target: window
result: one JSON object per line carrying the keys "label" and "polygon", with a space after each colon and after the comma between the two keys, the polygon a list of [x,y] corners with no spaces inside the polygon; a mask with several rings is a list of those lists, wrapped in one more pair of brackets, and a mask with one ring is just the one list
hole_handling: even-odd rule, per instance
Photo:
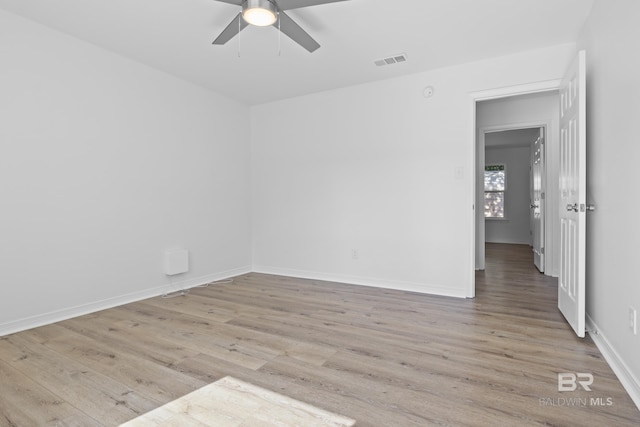
{"label": "window", "polygon": [[504,205],[505,207],[506,173],[506,168],[504,164],[500,164],[498,165],[486,165],[484,175],[484,213],[486,218],[505,218]]}

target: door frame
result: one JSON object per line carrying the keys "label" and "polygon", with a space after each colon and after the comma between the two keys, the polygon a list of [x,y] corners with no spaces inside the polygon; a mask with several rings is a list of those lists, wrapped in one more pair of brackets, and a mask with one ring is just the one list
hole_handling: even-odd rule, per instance
{"label": "door frame", "polygon": [[[476,184],[475,188],[476,194],[476,206],[482,206],[482,197],[484,190],[483,174],[485,161],[486,146],[485,141],[487,133],[491,133],[534,128],[544,128],[545,137],[552,124],[548,121],[532,121],[530,122],[524,122],[509,124],[494,125],[480,128],[478,133],[477,146]],[[475,212],[476,218],[476,229],[475,234],[476,238],[475,245],[475,270],[485,270],[485,248],[483,244],[486,240],[484,215],[483,217],[480,208]],[[545,216],[547,215],[545,205]]]}
{"label": "door frame", "polygon": [[[529,218],[530,226],[531,246],[534,253],[534,264],[542,274],[548,275],[547,268],[546,245],[553,246],[553,239],[547,239],[548,230],[547,227],[549,211],[550,199],[547,189],[547,183],[549,176],[549,171],[547,171],[547,154],[549,135],[549,131],[547,127],[542,127],[538,129],[541,135],[531,144],[530,159],[530,203]],[[540,188],[539,187],[540,194],[536,195],[536,189],[535,184],[536,178],[535,171],[537,162],[536,159],[537,152],[535,150],[540,139],[543,139],[539,146],[540,150],[538,160],[540,160],[539,172]],[[535,201],[537,196],[539,197],[540,217],[538,221],[535,217]],[[536,243],[539,243],[540,254],[536,250]]]}
{"label": "door frame", "polygon": [[[562,79],[555,79],[505,87],[497,88],[473,92],[469,93],[470,101],[469,100],[471,120],[470,139],[472,156],[470,169],[472,172],[470,181],[470,194],[472,195],[471,210],[468,218],[472,232],[470,234],[470,245],[469,262],[470,267],[467,295],[471,298],[475,297],[476,285],[475,281],[476,263],[476,256],[477,242],[479,241],[478,232],[478,216],[477,212],[479,209],[477,201],[478,197],[477,187],[478,188],[479,161],[478,160],[480,150],[484,159],[484,145],[481,150],[478,144],[479,140],[476,121],[476,113],[477,103],[483,101],[510,97],[515,96],[560,90]],[[484,260],[484,247],[482,250]]]}

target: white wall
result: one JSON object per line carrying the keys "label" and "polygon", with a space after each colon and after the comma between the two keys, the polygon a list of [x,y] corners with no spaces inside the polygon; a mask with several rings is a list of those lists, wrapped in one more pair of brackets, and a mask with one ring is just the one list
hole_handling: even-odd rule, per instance
{"label": "white wall", "polygon": [[250,269],[249,109],[235,102],[11,14],[0,12],[0,189],[0,282],[2,286],[0,334],[158,293],[168,289],[169,280],[163,273],[164,249],[179,246],[191,251],[190,272],[173,279],[187,286]]}
{"label": "white wall", "polygon": [[[554,91],[478,102],[476,123],[479,134],[482,130],[517,128],[547,125],[546,150],[546,165],[547,169],[546,180],[546,201],[545,254],[545,274],[557,277],[559,270],[559,231],[558,196],[558,186],[559,130],[558,126],[559,118],[559,103],[557,91]],[[478,216],[478,224],[484,222],[484,217]],[[485,239],[479,238],[478,244],[482,244]],[[476,265],[480,261],[476,259]],[[571,57],[576,53],[572,52]]]}
{"label": "white wall", "polygon": [[633,335],[628,326],[628,306],[640,309],[640,281],[637,268],[640,243],[640,228],[639,224],[640,200],[637,196],[638,168],[640,161],[640,145],[637,140],[637,121],[640,116],[640,26],[640,2],[627,0],[597,0],[578,44],[587,51],[587,165],[587,203],[595,203],[596,211],[587,215],[587,311],[592,327],[600,331],[594,337],[636,402],[640,408],[640,335]]}
{"label": "white wall", "polygon": [[[469,296],[472,292],[474,264],[473,259],[474,152],[471,92],[560,78],[575,52],[575,45],[569,44],[372,83],[263,105],[252,108],[253,200],[254,204],[253,241],[254,270],[377,285],[457,296]],[[435,86],[435,97],[426,99],[421,95],[426,85]],[[351,258],[354,248],[358,253],[358,259]]]}
{"label": "white wall", "polygon": [[[505,164],[507,173],[505,197],[505,219],[485,219],[485,241],[496,243],[531,244],[530,225],[530,174],[531,152],[530,147],[486,147],[485,164]],[[488,141],[492,134],[487,134]]]}

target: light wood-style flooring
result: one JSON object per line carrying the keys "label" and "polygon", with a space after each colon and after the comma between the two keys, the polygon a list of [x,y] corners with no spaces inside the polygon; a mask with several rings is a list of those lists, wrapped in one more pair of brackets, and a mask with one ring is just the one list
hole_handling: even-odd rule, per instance
{"label": "light wood-style flooring", "polygon": [[351,427],[355,425],[355,420],[330,412],[240,380],[227,376],[125,423],[119,427],[202,427],[206,426],[227,427],[250,427],[254,426],[267,427],[300,426],[309,427]]}
{"label": "light wood-style flooring", "polygon": [[[237,278],[233,283],[193,289],[188,296],[169,299],[153,298],[0,338],[0,426],[111,426],[123,423],[227,375],[356,420],[358,426],[427,426],[431,425],[472,426],[640,426],[640,413],[590,339],[577,339],[556,308],[556,280],[540,274],[534,268],[528,246],[487,245],[487,271],[477,273],[477,298],[468,300],[252,273]],[[593,373],[592,391],[557,392],[557,374],[561,372]]]}

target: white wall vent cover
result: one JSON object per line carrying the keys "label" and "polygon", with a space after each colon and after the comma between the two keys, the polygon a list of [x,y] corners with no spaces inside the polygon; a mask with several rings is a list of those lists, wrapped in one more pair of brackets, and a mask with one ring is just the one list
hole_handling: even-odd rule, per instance
{"label": "white wall vent cover", "polygon": [[170,276],[187,272],[189,269],[189,254],[186,249],[178,248],[166,250],[164,260],[165,274]]}
{"label": "white wall vent cover", "polygon": [[406,54],[402,53],[385,58],[374,61],[374,64],[378,66],[382,66],[400,63],[405,62],[409,59],[408,58]]}

